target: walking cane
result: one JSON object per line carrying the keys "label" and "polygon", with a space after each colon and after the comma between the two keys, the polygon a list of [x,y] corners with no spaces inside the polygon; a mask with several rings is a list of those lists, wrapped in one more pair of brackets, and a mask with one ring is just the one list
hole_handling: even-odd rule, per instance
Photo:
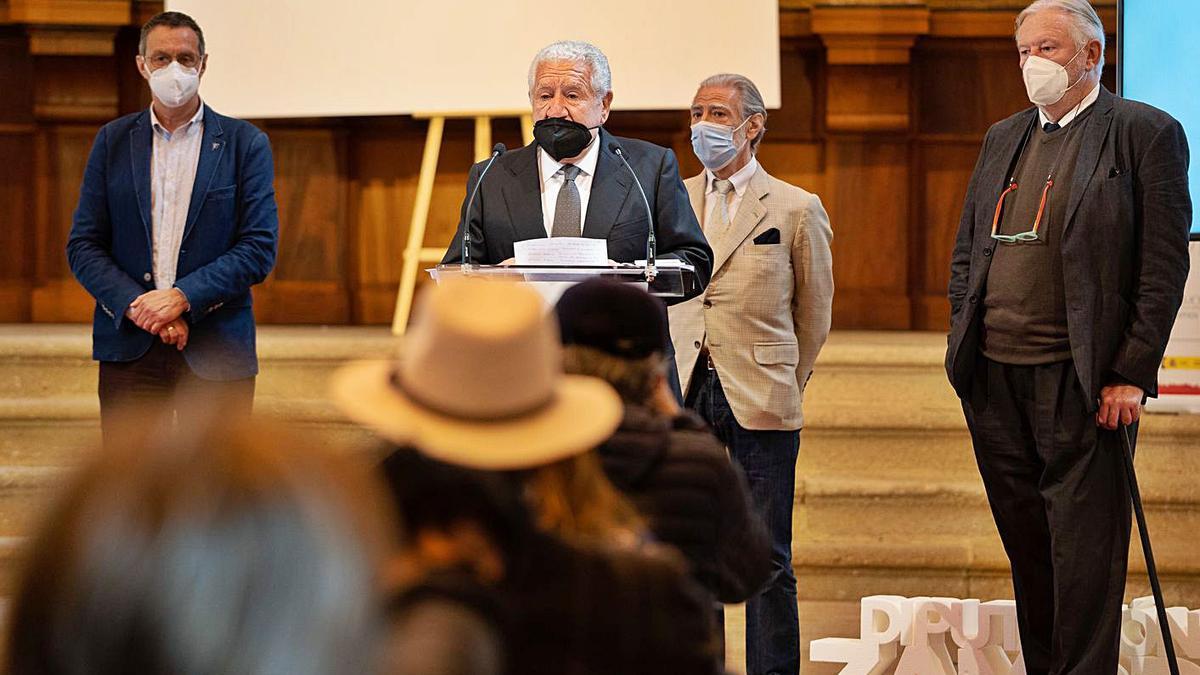
{"label": "walking cane", "polygon": [[1126,474],[1143,551],[1155,603],[1169,670],[1172,675],[1180,675],[1164,600],[1153,555],[1133,462],[1133,451],[1127,426],[1122,425],[1120,429],[1123,443]]}

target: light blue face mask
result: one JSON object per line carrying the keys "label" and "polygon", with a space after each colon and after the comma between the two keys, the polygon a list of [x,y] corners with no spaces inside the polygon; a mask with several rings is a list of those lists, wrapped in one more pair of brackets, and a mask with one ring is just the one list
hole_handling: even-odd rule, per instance
{"label": "light blue face mask", "polygon": [[691,139],[694,152],[702,164],[711,171],[718,171],[732,162],[748,139],[745,139],[741,145],[734,145],[734,134],[750,120],[749,116],[742,124],[735,128],[711,122],[701,121],[691,125]]}

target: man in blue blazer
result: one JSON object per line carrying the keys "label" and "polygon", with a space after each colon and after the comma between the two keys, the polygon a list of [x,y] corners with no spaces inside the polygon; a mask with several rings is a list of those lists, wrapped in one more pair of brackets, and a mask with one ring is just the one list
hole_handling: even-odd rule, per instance
{"label": "man in blue blazer", "polygon": [[100,362],[99,395],[106,438],[111,432],[113,409],[133,404],[164,403],[178,390],[196,390],[205,398],[247,413],[252,405],[257,362],[250,287],[264,280],[274,266],[278,235],[278,219],[273,187],[273,160],[267,136],[248,123],[218,114],[199,100],[198,89],[206,64],[202,29],[189,17],[175,11],[156,15],[143,27],[137,62],[153,93],[151,109],[114,120],[99,131],[87,164],[66,252],[73,274],[96,300],[93,325],[93,357]]}

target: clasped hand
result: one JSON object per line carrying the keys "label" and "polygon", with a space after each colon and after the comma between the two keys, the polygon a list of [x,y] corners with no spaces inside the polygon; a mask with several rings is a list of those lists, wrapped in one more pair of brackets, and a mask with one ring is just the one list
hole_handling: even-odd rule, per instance
{"label": "clasped hand", "polygon": [[187,344],[189,329],[187,322],[181,319],[181,315],[188,309],[188,302],[182,292],[175,288],[150,291],[134,299],[125,315],[140,328],[160,337],[164,343],[174,345],[181,351]]}

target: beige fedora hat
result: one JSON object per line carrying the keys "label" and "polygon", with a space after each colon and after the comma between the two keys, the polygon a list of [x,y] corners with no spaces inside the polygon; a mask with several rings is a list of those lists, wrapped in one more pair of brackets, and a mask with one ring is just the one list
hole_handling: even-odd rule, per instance
{"label": "beige fedora hat", "polygon": [[424,293],[395,361],[356,361],[336,371],[332,381],[334,400],[347,416],[394,442],[410,444],[437,460],[470,467],[497,470],[535,467],[590,450],[608,438],[618,426],[624,410],[618,395],[607,383],[595,378],[563,374],[557,324],[538,294],[526,286],[509,282],[457,279],[444,282]]}

